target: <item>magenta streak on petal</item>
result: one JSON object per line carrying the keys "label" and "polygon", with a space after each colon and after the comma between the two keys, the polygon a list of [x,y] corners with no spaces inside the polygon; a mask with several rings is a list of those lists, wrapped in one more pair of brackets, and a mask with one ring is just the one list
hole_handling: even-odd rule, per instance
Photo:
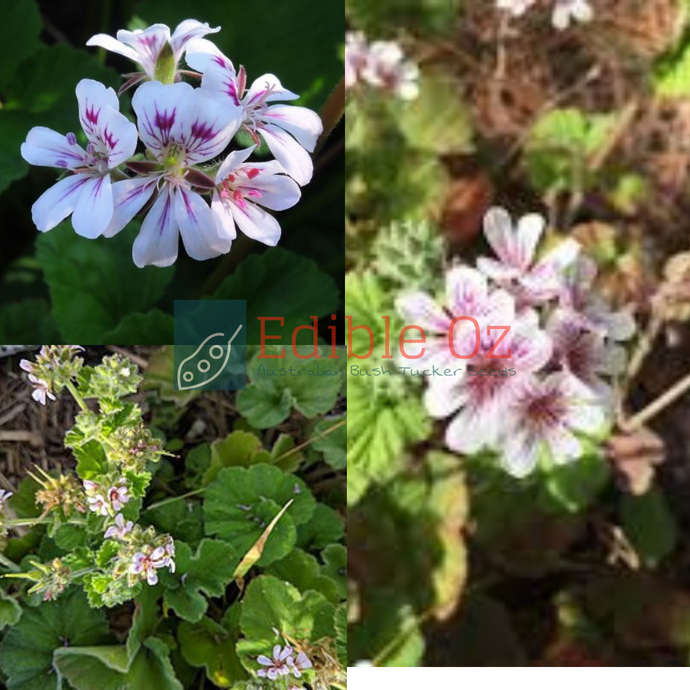
{"label": "magenta streak on petal", "polygon": [[153,180],[152,182],[136,187],[129,191],[125,197],[121,199],[121,204],[127,203],[131,201],[140,195],[147,191],[151,184],[154,184]]}
{"label": "magenta streak on petal", "polygon": [[94,188],[93,195],[96,199],[99,197],[105,177],[100,177],[97,182]]}
{"label": "magenta streak on petal", "polygon": [[59,159],[55,161],[55,165],[58,167],[65,168],[67,167],[67,163],[66,161],[62,159]]}
{"label": "magenta streak on petal", "polygon": [[193,209],[190,203],[188,196],[184,190],[180,188],[180,193],[182,194],[186,209],[189,215],[194,222],[198,222],[196,217]]}
{"label": "magenta streak on petal", "polygon": [[159,235],[162,235],[167,223],[168,223],[168,219],[170,212],[171,200],[171,196],[172,195],[168,194],[164,206],[163,212],[161,218],[161,223]]}
{"label": "magenta streak on petal", "polygon": [[253,96],[249,103],[252,104],[258,100],[259,100],[266,94],[269,89],[264,89]]}
{"label": "magenta streak on petal", "polygon": [[88,180],[90,176],[83,176],[81,180],[76,184],[72,187],[67,190],[56,203],[62,202],[72,194],[81,188]]}
{"label": "magenta streak on petal", "polygon": [[119,140],[120,139],[114,139],[113,134],[108,131],[107,126],[103,132],[103,140],[107,143],[108,147],[112,152]]}
{"label": "magenta streak on petal", "polygon": [[[170,134],[170,129],[174,123],[176,114],[176,108],[173,108],[170,114],[165,113],[161,114],[156,108],[156,115],[152,126],[148,113],[143,113],[142,123],[148,136],[155,140],[161,148],[166,144]],[[168,129],[162,129],[161,124],[166,125]]]}
{"label": "magenta streak on petal", "polygon": [[88,106],[85,110],[85,114],[86,120],[94,125],[98,123],[99,113],[100,115],[100,110],[95,110],[94,106]]}
{"label": "magenta streak on petal", "polygon": [[240,105],[240,102],[237,91],[237,87],[233,79],[228,82],[223,82],[226,88],[226,92],[230,97],[233,101],[235,105]]}

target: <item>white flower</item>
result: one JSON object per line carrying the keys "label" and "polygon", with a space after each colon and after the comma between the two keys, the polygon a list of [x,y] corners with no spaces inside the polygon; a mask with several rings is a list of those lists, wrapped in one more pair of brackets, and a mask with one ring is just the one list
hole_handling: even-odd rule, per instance
{"label": "white flower", "polygon": [[564,30],[568,28],[572,20],[583,23],[588,23],[593,19],[594,13],[592,8],[587,0],[556,0],[552,16],[552,23],[555,28],[559,30]]}
{"label": "white flower", "polygon": [[136,126],[120,113],[117,96],[113,90],[94,80],[82,79],[76,87],[80,121],[89,143],[85,151],[79,144],[74,133],[62,135],[46,127],[33,127],[21,147],[21,156],[32,165],[56,167],[75,173],[63,178],[45,192],[32,206],[33,221],[41,232],[49,231],[71,214],[73,227],[79,235],[89,238],[99,237],[113,218],[113,192],[109,173],[132,156],[138,143]]}
{"label": "white flower", "polygon": [[87,501],[89,505],[89,509],[94,512],[102,516],[106,516],[109,515],[109,506],[107,498],[101,494],[94,494],[96,495],[87,496]]}
{"label": "white flower", "polygon": [[159,546],[151,551],[149,546],[146,552],[138,552],[134,554],[132,562],[130,566],[130,573],[136,575],[140,575],[147,581],[149,585],[155,585],[158,581],[157,569],[167,567],[174,573],[174,564],[165,548]]}
{"label": "white flower", "polygon": [[600,431],[606,420],[604,410],[589,389],[568,373],[556,372],[542,380],[533,376],[523,380],[518,393],[502,411],[505,422],[502,449],[504,466],[508,472],[518,477],[527,476],[537,465],[541,454],[545,449],[549,452],[553,463],[562,464],[576,459],[582,452],[581,444],[574,432],[594,433]]}
{"label": "white flower", "polygon": [[544,302],[559,294],[564,286],[566,269],[574,263],[579,253],[580,247],[576,241],[569,239],[564,241],[540,260],[535,262],[537,245],[544,231],[545,221],[540,215],[532,214],[522,217],[514,228],[510,216],[504,208],[494,207],[487,212],[484,219],[484,230],[487,240],[500,260],[482,257],[477,260],[477,268],[486,275],[513,292],[516,296],[520,305]]}
{"label": "white flower", "polygon": [[104,538],[108,539],[109,538],[124,539],[126,534],[132,531],[133,525],[133,521],[125,521],[124,517],[120,512],[115,518],[115,524],[109,527],[104,534]]}
{"label": "white flower", "polygon": [[[544,367],[550,360],[552,352],[551,340],[546,333],[539,328],[535,312],[531,312],[511,324],[500,324],[512,326],[507,333],[502,329],[491,330],[489,335],[481,335],[478,353],[473,359],[462,360],[462,371],[451,377],[431,377],[424,398],[425,407],[432,417],[441,418],[454,417],[446,430],[446,445],[457,452],[472,454],[484,448],[496,448],[502,434],[505,421],[504,411],[519,388],[521,380]],[[475,333],[467,332],[463,352],[471,353],[475,345]],[[512,368],[514,375],[509,375]]]}
{"label": "white flower", "polygon": [[[405,318],[408,324],[423,327],[426,337],[424,360],[444,366],[452,366],[465,363],[452,355],[449,346],[449,332],[452,321],[459,317],[470,317],[477,320],[482,336],[486,331],[487,325],[508,324],[514,320],[515,312],[514,299],[504,290],[490,290],[486,277],[474,269],[464,266],[454,266],[447,271],[445,277],[445,296],[441,305],[428,293],[417,291],[404,292],[396,300],[397,311]],[[455,349],[460,355],[473,351],[473,345],[463,351],[465,335],[469,333],[474,339],[476,330],[471,321],[461,320],[455,324],[453,332]],[[409,344],[406,349],[407,356],[418,354]]]}
{"label": "white flower", "polygon": [[346,89],[352,88],[358,84],[362,77],[362,72],[367,63],[368,55],[368,46],[364,34],[360,32],[346,32],[345,57],[345,83]]}
{"label": "white flower", "polygon": [[313,152],[323,128],[321,120],[317,113],[304,107],[281,104],[275,101],[288,101],[298,99],[298,95],[284,88],[274,74],[265,74],[257,78],[247,90],[246,72],[242,66],[237,72],[233,63],[208,41],[199,38],[191,44],[186,60],[191,66],[203,73],[201,88],[227,103],[243,109],[242,126],[253,138],[256,144],[260,143],[259,136],[263,138],[271,152],[289,175],[302,186],[310,182],[313,172],[313,165],[309,152]]}
{"label": "white flower", "polygon": [[266,677],[271,680],[275,680],[280,676],[289,675],[291,667],[294,663],[292,657],[292,649],[288,644],[284,649],[279,645],[275,645],[273,651],[273,657],[270,658],[265,655],[260,655],[257,659],[258,663],[265,667],[257,671],[258,677]]}
{"label": "white flower", "polygon": [[124,480],[120,480],[119,486],[111,486],[108,491],[108,500],[112,508],[115,512],[119,512],[122,508],[130,499],[127,488],[124,484]]}
{"label": "white flower", "polygon": [[288,659],[288,663],[294,676],[297,678],[301,677],[303,671],[313,667],[312,662],[304,652],[300,651],[294,661],[290,658]]}
{"label": "white flower", "polygon": [[156,80],[156,64],[165,46],[169,44],[173,55],[175,67],[186,50],[190,40],[220,31],[220,27],[212,28],[207,24],[190,19],[179,24],[171,36],[169,27],[163,24],[155,24],[143,30],[137,30],[133,31],[121,30],[117,32],[117,39],[105,34],[97,34],[87,41],[86,46],[98,46],[124,56],[138,63],[143,67],[144,71],[135,82],[147,77],[152,80]]}
{"label": "white flower", "polygon": [[415,100],[419,95],[419,67],[414,63],[406,59],[401,47],[394,41],[375,41],[369,47],[366,64],[362,70],[362,78],[370,85],[388,91],[403,100]]}
{"label": "white flower", "polygon": [[148,82],[138,88],[131,102],[137,115],[140,137],[155,159],[163,165],[163,169],[114,184],[116,213],[105,233],[108,237],[117,233],[128,223],[158,188],[159,195],[146,217],[133,246],[133,261],[139,268],[147,265],[168,266],[176,261],[180,233],[188,255],[202,261],[229,251],[230,241],[218,232],[209,206],[186,179],[192,166],[207,161],[221,153],[238,130],[241,120],[241,109],[212,97],[208,93],[184,83],[165,85],[155,82]]}
{"label": "white flower", "polygon": [[46,397],[52,400],[56,400],[55,395],[51,392],[50,385],[44,380],[38,378],[31,374],[29,374],[29,379],[34,387],[32,394],[33,399],[43,405],[46,405]]}
{"label": "white flower", "polygon": [[283,210],[294,206],[301,197],[300,187],[288,176],[277,161],[262,163],[249,163],[245,162],[255,148],[252,147],[230,153],[218,170],[215,180],[219,187],[214,191],[211,207],[221,235],[232,241],[236,236],[235,222],[245,235],[271,246],[277,245],[281,232],[279,222],[271,215],[261,208],[261,206],[274,210]]}

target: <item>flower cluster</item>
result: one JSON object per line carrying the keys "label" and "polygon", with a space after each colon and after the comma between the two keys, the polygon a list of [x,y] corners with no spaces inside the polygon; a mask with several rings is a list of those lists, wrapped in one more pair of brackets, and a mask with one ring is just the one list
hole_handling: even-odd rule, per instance
{"label": "flower cluster", "polygon": [[74,356],[84,349],[79,346],[67,345],[58,345],[56,346],[43,346],[36,358],[35,363],[25,359],[20,360],[20,368],[29,374],[28,378],[33,387],[32,398],[41,404],[45,405],[47,399],[56,400],[56,394],[76,375],[83,365],[83,359]]}
{"label": "flower cluster", "polygon": [[[568,28],[573,21],[577,22],[586,23],[590,22],[594,16],[594,12],[590,4],[589,0],[555,0],[552,12],[552,23],[554,27],[559,30],[564,30]],[[504,10],[516,17],[524,15],[536,2],[536,0],[496,0],[496,4],[499,9]]]}
{"label": "flower cluster", "polygon": [[[66,434],[65,445],[72,449],[77,459],[77,473],[81,482],[72,475],[53,477],[38,469],[42,476],[31,475],[41,486],[35,498],[52,522],[49,527],[50,534],[73,519],[75,512],[85,515],[78,520],[99,544],[94,550],[85,548],[45,565],[35,565],[36,570],[14,575],[36,582],[31,591],[42,592],[45,598],[53,598],[69,584],[82,582],[93,606],[111,606],[134,597],[143,582],[156,585],[160,568],[175,572],[175,546],[171,536],[136,524],[140,503],[151,480],[149,466],[166,454],[143,423],[141,410],[138,405],[122,399],[136,391],[141,378],[135,365],[120,355],[107,356],[96,367],[84,366],[81,359],[73,357],[80,348],[73,346],[45,346],[34,362],[22,361],[22,367],[57,392],[66,386],[81,407],[73,428]],[[98,410],[89,409],[86,399],[97,399]]]}
{"label": "flower cluster", "polygon": [[517,476],[527,475],[543,460],[561,464],[577,458],[583,451],[581,435],[594,435],[604,432],[612,406],[611,378],[622,372],[626,355],[619,342],[632,337],[635,323],[627,312],[612,312],[591,290],[597,268],[574,240],[567,239],[536,260],[536,249],[544,229],[544,220],[538,215],[524,216],[514,228],[507,211],[499,208],[489,210],[484,221],[485,236],[498,258],[479,258],[476,268],[453,264],[445,275],[445,295],[440,299],[422,291],[407,291],[397,298],[398,311],[412,324],[423,327],[431,336],[417,353],[408,344],[406,352],[432,368],[425,371],[429,385],[425,392],[425,407],[434,418],[452,418],[446,430],[446,444],[453,450],[470,455],[486,448],[498,452],[507,471]]}
{"label": "flower cluster", "polygon": [[345,83],[348,90],[365,85],[407,101],[416,99],[419,95],[419,67],[413,62],[407,59],[400,45],[393,41],[375,41],[369,44],[362,32],[350,32],[346,35],[345,58]]}
{"label": "flower cluster", "polygon": [[[239,228],[245,235],[269,245],[277,245],[281,232],[279,224],[265,209],[280,211],[294,206],[301,197],[300,187],[310,182],[313,171],[311,156],[323,127],[319,115],[304,107],[284,104],[300,96],[284,88],[277,77],[267,73],[248,85],[245,68],[236,66],[204,36],[220,30],[194,20],[185,20],[172,32],[160,23],[143,30],[117,32],[117,39],[100,33],[86,43],[121,54],[142,66],[140,71],[128,74],[122,90],[138,86],[131,101],[138,123],[132,123],[119,110],[118,94],[95,80],[82,79],[76,90],[83,139],[72,133],[63,135],[44,127],[33,127],[21,148],[22,156],[31,164],[58,168],[67,174],[41,196],[32,207],[33,220],[39,230],[46,233],[71,214],[74,230],[85,238],[114,237],[153,199],[133,246],[134,264],[168,266],[176,261],[180,234],[188,255],[202,261],[228,252]],[[254,145],[222,156],[240,130],[249,134]],[[257,163],[247,160],[262,140],[276,159]],[[186,75],[202,81],[198,88],[181,80]],[[179,69],[182,57],[193,70]],[[145,150],[143,155],[135,153],[140,140]]]}
{"label": "flower cluster", "polygon": [[263,667],[257,671],[257,676],[274,681],[281,677],[293,675],[296,678],[301,678],[304,671],[308,669],[312,668],[312,662],[304,652],[300,651],[295,658],[294,651],[290,645],[287,645],[283,648],[280,644],[276,644],[273,649],[272,658],[261,654],[257,659],[258,663]]}

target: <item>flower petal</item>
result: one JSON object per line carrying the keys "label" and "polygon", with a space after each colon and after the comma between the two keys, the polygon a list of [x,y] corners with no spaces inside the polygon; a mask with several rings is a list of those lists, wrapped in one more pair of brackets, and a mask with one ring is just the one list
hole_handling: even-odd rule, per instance
{"label": "flower petal", "polygon": [[254,203],[269,209],[279,211],[287,209],[297,204],[301,196],[301,191],[296,182],[286,175],[280,174],[262,174],[267,164],[257,164],[250,167],[259,171],[259,175],[250,180],[244,181],[237,186],[245,193],[253,192],[261,195],[253,198]]}
{"label": "flower petal", "polygon": [[515,249],[516,247],[516,257],[520,267],[525,270],[530,266],[533,260],[537,244],[544,230],[545,224],[544,218],[537,214],[530,214],[520,218],[518,222],[516,231],[517,235]]}
{"label": "flower petal", "polygon": [[86,43],[87,46],[97,46],[124,56],[136,62],[139,62],[139,57],[137,53],[134,49],[110,36],[105,34],[97,34],[90,38]]}
{"label": "flower petal", "polygon": [[267,73],[255,79],[242,101],[245,106],[249,106],[254,105],[260,101],[267,102],[299,99],[299,95],[283,88],[279,79],[273,74]]}
{"label": "flower petal", "polygon": [[113,184],[113,199],[114,211],[113,216],[108,226],[102,234],[106,237],[112,237],[125,227],[146,203],[155,190],[156,178],[142,177],[120,181]]}
{"label": "flower petal", "polygon": [[313,163],[309,154],[294,138],[276,125],[268,124],[262,124],[257,127],[257,131],[261,134],[272,153],[288,174],[301,186],[308,184],[313,174]]}
{"label": "flower petal", "polygon": [[435,333],[447,334],[451,320],[444,310],[440,308],[432,297],[425,292],[411,291],[400,294],[395,301],[397,310],[406,320],[411,325],[416,325]]}
{"label": "flower petal", "polygon": [[279,104],[269,107],[260,114],[260,119],[264,122],[278,126],[293,135],[302,146],[309,152],[313,152],[318,138],[323,130],[323,125],[320,117],[313,111],[303,107]]}
{"label": "flower petal", "polygon": [[242,208],[231,201],[230,204],[233,216],[236,223],[239,228],[243,233],[251,238],[270,246],[275,246],[279,241],[281,234],[281,229],[277,220],[271,215],[253,203],[245,200]]}
{"label": "flower petal", "polygon": [[212,199],[211,207],[219,234],[232,242],[236,237],[236,229],[231,207],[229,202],[224,202],[216,191]]}
{"label": "flower petal", "polygon": [[116,33],[118,41],[129,46],[136,52],[137,56],[136,60],[141,64],[149,77],[153,79],[155,76],[155,65],[159,54],[166,42],[170,41],[170,31],[167,25],[161,24],[155,24],[145,29],[132,31],[121,30]]}
{"label": "flower petal", "polygon": [[169,187],[166,185],[144,220],[140,231],[133,245],[133,261],[140,268],[147,265],[154,265],[162,267],[169,266],[175,262],[178,252],[178,226],[172,208],[173,201]]}
{"label": "flower petal", "polygon": [[174,196],[173,211],[181,233],[185,248],[189,256],[197,260],[204,260],[215,257],[230,250],[230,240],[218,232],[213,214],[210,208],[199,194],[184,187],[179,187]]}
{"label": "flower petal", "polygon": [[31,129],[28,134],[26,140],[21,146],[21,156],[32,165],[73,169],[82,165],[86,152],[78,143],[70,144],[65,136],[51,129],[39,126]]}
{"label": "flower petal", "polygon": [[141,85],[134,94],[132,101],[132,106],[137,116],[139,134],[146,147],[151,150],[158,159],[162,161],[167,147],[173,143],[172,130],[178,120],[180,107],[183,100],[194,91],[192,86],[184,82],[166,85],[156,82],[148,82]]}
{"label": "flower petal", "polygon": [[236,168],[247,160],[256,147],[252,146],[247,148],[238,150],[231,151],[226,157],[220,167],[216,175],[216,182],[219,183],[235,170]]}
{"label": "flower petal", "polygon": [[505,263],[512,267],[515,267],[514,263],[515,245],[513,233],[514,233],[511,218],[507,211],[500,207],[492,207],[486,214],[483,221],[484,233],[487,240],[498,257]]}
{"label": "flower petal", "polygon": [[110,175],[104,176],[92,176],[87,179],[79,194],[72,218],[72,223],[77,234],[90,239],[100,236],[108,226],[113,215],[113,201]]}
{"label": "flower petal", "polygon": [[39,231],[44,232],[52,229],[73,212],[82,188],[90,178],[86,175],[76,174],[62,179],[43,193],[32,206],[32,219]]}
{"label": "flower petal", "polygon": [[189,41],[212,33],[216,33],[220,31],[220,27],[211,28],[208,23],[203,23],[192,19],[188,19],[180,23],[176,28],[172,35],[170,42],[175,56],[178,60],[184,51]]}
{"label": "flower petal", "polygon": [[194,89],[184,97],[179,106],[178,115],[172,127],[171,135],[178,144],[184,148],[186,164],[194,164],[204,162],[220,154],[227,146],[240,127],[242,116],[242,109],[216,97],[203,89]]}
{"label": "flower petal", "polygon": [[185,53],[185,60],[191,68],[205,74],[209,61],[214,57],[218,58],[217,64],[224,66],[235,72],[233,64],[211,41],[203,38],[193,38],[187,45]]}

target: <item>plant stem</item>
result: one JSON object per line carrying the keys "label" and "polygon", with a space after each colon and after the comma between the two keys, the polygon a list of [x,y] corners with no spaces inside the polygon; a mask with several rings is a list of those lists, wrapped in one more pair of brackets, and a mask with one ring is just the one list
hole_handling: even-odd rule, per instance
{"label": "plant stem", "polygon": [[78,404],[82,411],[89,411],[88,407],[74,385],[71,380],[66,382],[66,386]]}
{"label": "plant stem", "polygon": [[348,420],[343,419],[316,436],[311,438],[304,443],[300,444],[280,455],[274,462],[277,462],[293,454],[310,445],[314,442],[328,435],[346,424]]}
{"label": "plant stem", "polygon": [[0,564],[4,566],[10,570],[14,572],[18,572],[22,569],[18,565],[0,553]]}
{"label": "plant stem", "polygon": [[182,500],[192,496],[199,495],[206,491],[206,487],[202,487],[204,488],[197,489],[178,496],[171,497],[152,504],[146,507],[146,510],[157,508],[170,504],[179,500]]}
{"label": "plant stem", "polygon": [[345,108],[345,81],[343,77],[330,95],[319,114],[323,123],[323,131],[317,143],[314,154],[318,153],[339,122],[343,115]]}

